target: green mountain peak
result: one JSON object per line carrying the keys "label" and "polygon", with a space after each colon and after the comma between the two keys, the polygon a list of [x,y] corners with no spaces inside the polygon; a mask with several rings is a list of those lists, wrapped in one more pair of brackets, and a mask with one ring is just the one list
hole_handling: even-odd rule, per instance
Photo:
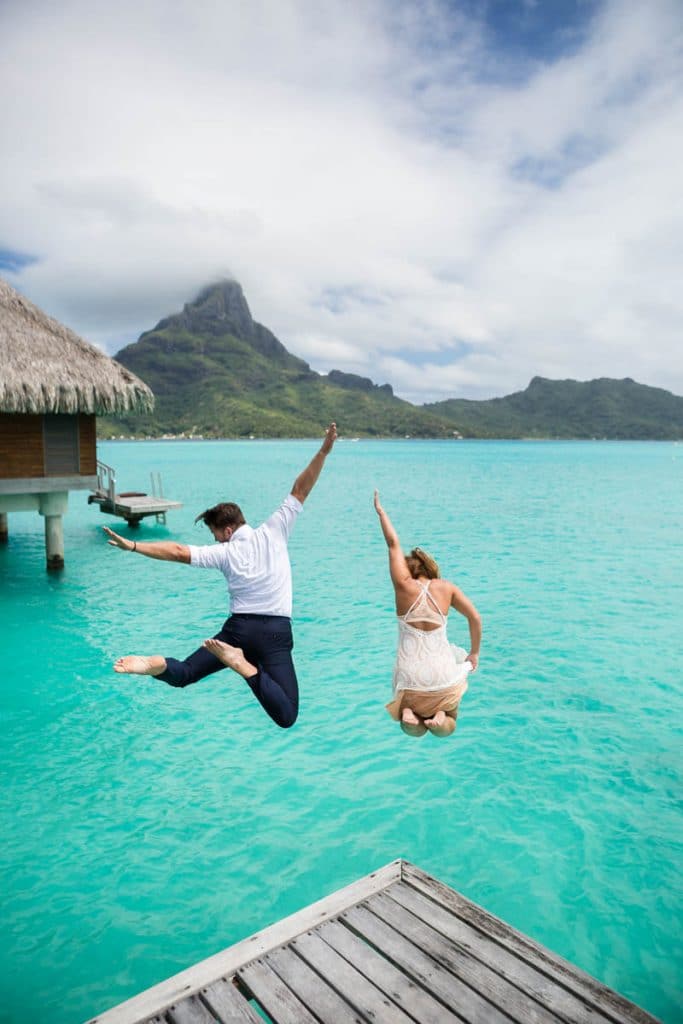
{"label": "green mountain peak", "polygon": [[234,338],[247,343],[254,350],[267,358],[300,370],[310,370],[308,364],[289,353],[285,347],[267,328],[253,320],[249,307],[240,284],[234,280],[224,279],[204,287],[193,301],[185,304],[182,311],[162,319],[152,331],[143,333],[137,344],[152,337],[186,334],[199,338]]}
{"label": "green mountain peak", "polygon": [[161,319],[156,326],[117,354],[116,359],[141,377],[154,391],[156,403],[154,414],[100,422],[103,434],[131,433],[155,436],[165,433],[198,433],[204,436],[316,436],[335,418],[346,434],[362,436],[453,436],[454,428],[445,421],[394,396],[390,385],[375,385],[370,379],[333,370],[326,376],[313,371],[307,362],[291,354],[269,329],[253,320],[240,284],[231,280],[221,280],[205,287],[180,312]]}
{"label": "green mountain peak", "polygon": [[291,354],[269,329],[253,320],[241,286],[235,280],[220,280],[204,287],[195,298],[117,354],[116,359],[144,380],[156,395],[154,414],[98,421],[103,436],[129,433],[148,435],[189,433],[212,437],[298,437],[319,435],[333,418],[346,436],[538,438],[604,438],[651,439],[683,438],[683,399],[666,391],[636,383],[633,379],[557,380],[534,376],[525,390],[502,397],[478,401],[455,398],[418,407],[395,396],[390,384],[377,385],[369,378],[332,369],[326,376],[313,371],[307,362]]}

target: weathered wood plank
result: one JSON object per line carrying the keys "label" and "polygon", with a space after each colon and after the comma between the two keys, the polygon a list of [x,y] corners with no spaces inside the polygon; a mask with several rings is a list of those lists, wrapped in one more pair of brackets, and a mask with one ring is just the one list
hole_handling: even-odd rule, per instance
{"label": "weathered wood plank", "polygon": [[248,965],[239,972],[240,979],[261,1005],[277,1024],[318,1024],[317,1018],[313,1016],[299,996],[280,975],[265,958]]}
{"label": "weathered wood plank", "polygon": [[351,1006],[324,980],[306,963],[297,956],[291,948],[285,947],[267,955],[266,960],[276,971],[287,985],[309,1009],[322,1024],[364,1024],[366,1019]]}
{"label": "weathered wood plank", "polygon": [[[377,1014],[393,1000],[392,1024],[401,1017],[443,1023],[455,1014],[462,1021],[482,1024],[510,1024],[511,1019],[525,1024],[659,1024],[653,1016],[407,862],[397,861],[186,970],[93,1019],[90,1024],[207,1024],[217,1018],[232,1021],[243,1010],[251,1024],[260,1018],[228,981],[240,968],[245,974],[261,974],[261,983],[269,971],[271,992],[278,991],[290,1017],[281,1018],[286,1024],[360,1024],[363,1021],[381,1019]],[[209,995],[214,988],[219,1000],[223,984],[239,1010],[228,1007],[232,1017],[226,1017],[221,1002],[211,1003]],[[333,970],[328,985],[318,972]],[[352,995],[355,1009],[339,993]],[[315,930],[315,944],[305,934]]]}
{"label": "weathered wood plank", "polygon": [[117,496],[114,507],[118,510],[133,512],[166,511],[183,507],[182,503],[175,501],[148,495],[143,496],[124,498]]}
{"label": "weathered wood plank", "polygon": [[80,413],[78,418],[79,424],[79,474],[88,476],[97,474],[96,425],[96,415]]}
{"label": "weathered wood plank", "polygon": [[0,479],[12,479],[44,477],[44,470],[43,416],[39,414],[11,413],[0,413]]}
{"label": "weathered wood plank", "polygon": [[593,1004],[618,1024],[661,1024],[654,1017],[599,981],[467,899],[452,889],[408,862],[402,862],[402,879],[447,908],[467,922],[543,972]]}
{"label": "weathered wood plank", "polygon": [[123,518],[136,517],[142,518],[153,515],[159,515],[182,507],[181,503],[164,499],[158,499],[151,496],[143,498],[117,498],[113,503],[109,498],[93,492],[89,498],[89,503],[98,505],[103,513]]}
{"label": "weathered wood plank", "polygon": [[220,977],[233,975],[239,967],[288,941],[297,935],[337,915],[340,910],[360,902],[372,893],[383,889],[401,877],[401,860],[396,860],[364,877],[231,946],[161,982],[126,1001],[91,1019],[87,1024],[132,1024],[164,1010],[170,1005]]}
{"label": "weathered wood plank", "polygon": [[359,936],[337,921],[329,921],[316,930],[320,937],[340,954],[403,1009],[422,1024],[462,1024],[461,1019],[425,991],[373,948],[367,945]]}
{"label": "weathered wood plank", "polygon": [[235,985],[224,979],[220,979],[215,982],[201,989],[199,995],[203,1001],[221,1024],[263,1024],[263,1020],[250,1005],[246,998],[238,991]]}
{"label": "weathered wood plank", "polygon": [[[386,894],[379,894],[364,904],[389,925],[398,931],[444,967],[498,1007],[514,1020],[526,1024],[556,1024],[561,1018],[512,984],[484,962],[475,958],[463,947],[456,944],[401,906]],[[604,1024],[604,1018],[599,1018],[594,1024]]]}
{"label": "weathered wood plank", "polygon": [[319,974],[328,980],[347,1002],[354,1006],[361,1016],[379,1024],[413,1024],[413,1018],[409,1017],[403,1010],[330,946],[318,934],[310,932],[297,938],[291,944],[297,953]]}
{"label": "weathered wood plank", "polygon": [[516,956],[506,948],[465,922],[459,917],[405,883],[391,886],[389,897],[453,942],[461,949],[485,964],[491,969],[559,1017],[573,1024],[596,1024],[611,1020],[590,1004],[582,1000],[556,981]]}
{"label": "weathered wood plank", "polygon": [[167,1013],[167,1018],[170,1024],[215,1024],[215,1019],[213,1015],[199,999],[195,996],[191,996],[176,1005],[170,1007]]}
{"label": "weathered wood plank", "polygon": [[341,915],[342,920],[379,949],[411,978],[420,984],[469,1024],[510,1024],[510,1018],[473,990],[460,979],[447,970],[365,907],[356,907]]}

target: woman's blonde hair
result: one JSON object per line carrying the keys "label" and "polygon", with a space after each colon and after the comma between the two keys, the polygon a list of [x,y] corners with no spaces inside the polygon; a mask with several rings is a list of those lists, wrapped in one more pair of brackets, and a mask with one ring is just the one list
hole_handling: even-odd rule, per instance
{"label": "woman's blonde hair", "polygon": [[430,579],[435,579],[440,577],[439,567],[432,557],[417,546],[411,551],[409,555],[405,555],[406,562],[409,572],[414,580],[421,576],[425,576]]}

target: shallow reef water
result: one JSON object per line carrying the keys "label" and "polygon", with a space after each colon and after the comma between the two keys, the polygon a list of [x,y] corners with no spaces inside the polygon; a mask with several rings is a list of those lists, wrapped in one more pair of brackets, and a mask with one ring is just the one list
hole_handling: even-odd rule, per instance
{"label": "shallow reef water", "polygon": [[[228,612],[223,576],[128,555],[107,546],[101,526],[117,524],[73,491],[65,523],[66,569],[53,577],[45,573],[42,520],[27,512],[9,516],[10,543],[0,551],[0,617],[4,655],[1,872],[4,893],[0,1020],[75,1024],[391,861],[405,857],[670,1023],[679,1020],[681,925],[681,745],[683,653],[683,446],[674,443],[341,441],[336,447],[292,535],[295,650],[302,710],[295,728],[282,732],[267,719],[246,686],[227,671],[185,690],[111,672],[112,661],[125,652],[185,655],[216,630]],[[451,740],[408,740],[386,714],[396,633],[386,553],[371,502],[375,486],[407,547],[425,547],[476,604],[485,620],[482,654]],[[161,473],[166,494],[184,504],[163,526],[147,519],[133,536],[205,544],[211,537],[193,516],[218,500],[236,500],[254,525],[271,513],[316,448],[316,441],[173,442],[101,443],[99,456],[117,469],[120,490],[147,489],[150,471]],[[450,640],[467,647],[466,622],[451,616]]]}

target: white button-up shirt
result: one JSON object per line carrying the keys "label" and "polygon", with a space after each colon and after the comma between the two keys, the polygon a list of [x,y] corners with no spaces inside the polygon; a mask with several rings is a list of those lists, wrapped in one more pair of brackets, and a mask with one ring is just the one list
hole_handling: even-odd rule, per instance
{"label": "white button-up shirt", "polygon": [[281,505],[262,525],[255,529],[247,524],[240,526],[233,534],[229,541],[205,546],[190,546],[190,565],[221,570],[226,579],[230,596],[230,612],[292,616],[292,587],[291,568],[287,548],[288,539],[295,521],[304,506],[290,493]]}

